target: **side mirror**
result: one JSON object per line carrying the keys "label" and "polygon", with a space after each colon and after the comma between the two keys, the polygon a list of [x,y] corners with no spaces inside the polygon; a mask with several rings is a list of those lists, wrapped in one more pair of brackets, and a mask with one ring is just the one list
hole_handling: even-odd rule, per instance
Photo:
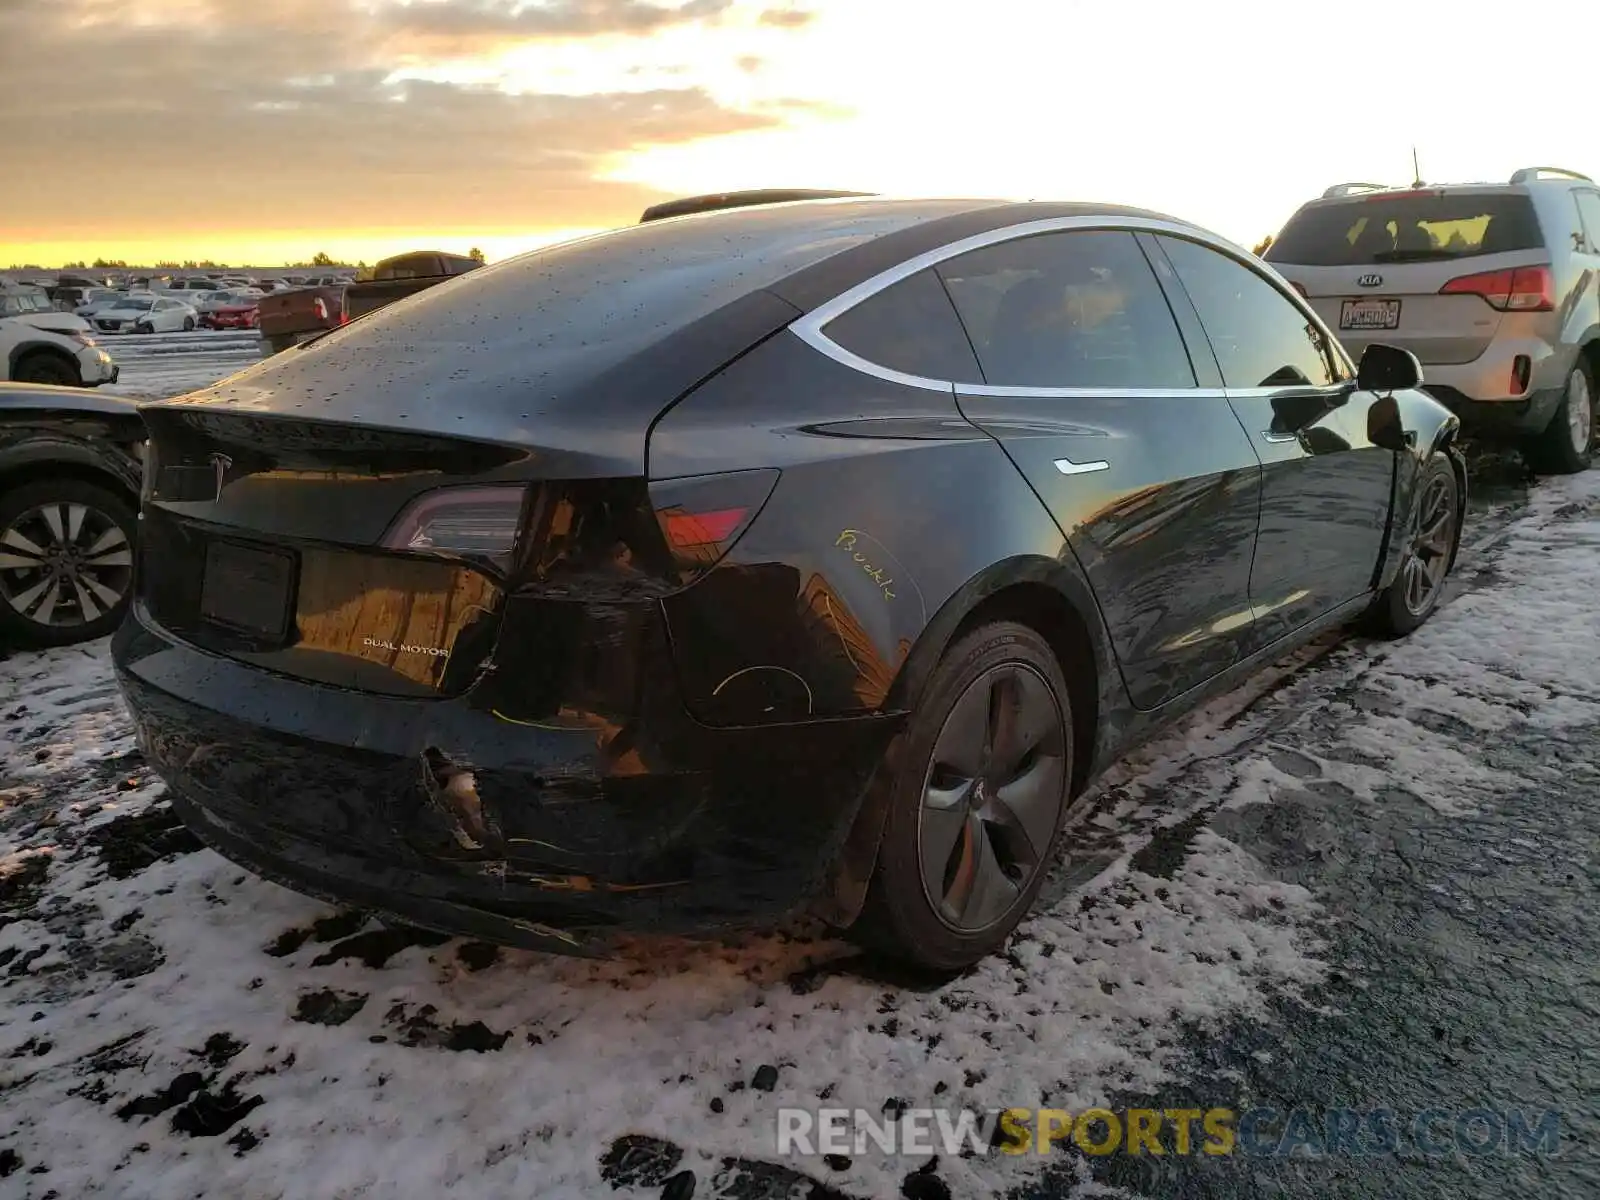
{"label": "side mirror", "polygon": [[1421,365],[1415,356],[1408,351],[1388,345],[1374,343],[1368,345],[1362,355],[1358,367],[1357,384],[1362,390],[1383,393],[1418,387],[1423,381]]}

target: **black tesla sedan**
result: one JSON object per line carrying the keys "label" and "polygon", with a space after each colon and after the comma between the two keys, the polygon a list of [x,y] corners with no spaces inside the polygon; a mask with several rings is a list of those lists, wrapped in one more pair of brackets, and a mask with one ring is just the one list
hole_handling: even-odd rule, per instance
{"label": "black tesla sedan", "polygon": [[463,276],[190,396],[141,408],[151,434],[134,613],[113,642],[119,676],[145,748],[186,822],[222,853],[296,889],[430,928],[569,952],[598,952],[624,930],[689,932],[812,911],[920,964],[954,970],[997,948],[1029,907],[1051,856],[1070,848],[1085,783],[1138,739],[1315,634],[1365,613],[1381,631],[1406,633],[1435,608],[1459,538],[1465,484],[1451,414],[1419,391],[1416,359],[1379,344],[1354,368],[1331,333],[1270,267],[1187,223],[1119,207],[968,200],[830,199],[661,219],[543,250]]}

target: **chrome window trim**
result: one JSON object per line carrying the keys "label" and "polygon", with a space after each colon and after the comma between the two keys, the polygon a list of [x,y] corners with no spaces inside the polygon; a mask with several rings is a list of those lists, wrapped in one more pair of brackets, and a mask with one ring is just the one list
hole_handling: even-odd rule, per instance
{"label": "chrome window trim", "polygon": [[[1220,388],[1042,388],[957,382],[908,374],[874,363],[844,348],[822,332],[825,326],[873,296],[916,273],[973,250],[1042,234],[1079,230],[1136,233],[1164,233],[1188,239],[1223,254],[1261,275],[1249,262],[1247,250],[1199,228],[1171,219],[1105,215],[1048,218],[1005,226],[955,241],[925,252],[870,277],[793,321],[787,328],[814,349],[846,367],[897,384],[936,391],[998,397],[1019,396],[1058,398],[1090,397],[1113,398],[1154,398],[1223,397],[1227,390]],[[1297,297],[1265,275],[1263,279],[1321,323]]]}
{"label": "chrome window trim", "polygon": [[799,329],[797,320],[789,328],[815,349],[844,366],[865,374],[906,386],[952,394],[958,386],[966,387],[971,385],[958,385],[954,382],[908,374],[874,363],[855,354],[820,333],[809,334]]}
{"label": "chrome window trim", "polygon": [[1331,385],[1291,384],[1268,386],[1229,388],[1223,389],[1228,397],[1235,398],[1268,398],[1290,392],[1302,396],[1321,396],[1330,399],[1349,393],[1352,389],[1353,379],[1345,382]]}
{"label": "chrome window trim", "polygon": [[1086,398],[1093,397],[1114,399],[1119,398],[1175,399],[1182,398],[1225,398],[1228,393],[1226,389],[1193,387],[1188,388],[1086,387],[1059,388],[1000,385],[955,384],[960,394],[1000,398],[1011,397]]}

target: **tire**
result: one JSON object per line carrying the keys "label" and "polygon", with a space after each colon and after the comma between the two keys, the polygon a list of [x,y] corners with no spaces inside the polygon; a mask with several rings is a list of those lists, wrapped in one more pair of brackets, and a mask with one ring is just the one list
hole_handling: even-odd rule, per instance
{"label": "tire", "polygon": [[[1036,630],[1003,620],[976,628],[951,646],[922,689],[896,752],[886,823],[866,901],[851,934],[861,942],[924,970],[960,972],[1002,948],[1033,902],[1058,848],[1073,770],[1072,720],[1067,683],[1054,653]],[[973,862],[988,864],[985,870],[969,871]]]}
{"label": "tire", "polygon": [[1417,501],[1406,525],[1407,549],[1400,568],[1391,584],[1378,596],[1368,614],[1370,631],[1381,637],[1403,637],[1422,625],[1432,614],[1440,602],[1460,533],[1460,480],[1447,453],[1437,453],[1427,463],[1418,482]]}
{"label": "tire", "polygon": [[195,329],[196,323],[194,318],[185,316],[182,327],[184,332],[189,332]]}
{"label": "tire", "polygon": [[17,382],[63,386],[82,386],[81,374],[75,363],[70,362],[63,356],[47,352],[36,352],[21,359],[13,377]]}
{"label": "tire", "polygon": [[132,328],[132,332],[136,334],[149,334],[153,333],[153,326],[146,323],[141,322],[135,324]]}
{"label": "tire", "polygon": [[1569,374],[1562,400],[1545,430],[1527,447],[1527,456],[1535,470],[1550,474],[1571,474],[1583,471],[1591,465],[1595,440],[1597,392],[1594,367],[1581,354]]}
{"label": "tire", "polygon": [[[91,640],[112,633],[122,620],[131,602],[136,520],[133,504],[111,488],[73,478],[35,480],[0,495],[0,635],[34,646],[58,646]],[[71,551],[67,559],[41,559],[39,568],[22,565],[37,557],[28,547],[43,551]],[[58,526],[62,532],[58,539],[52,531]]]}

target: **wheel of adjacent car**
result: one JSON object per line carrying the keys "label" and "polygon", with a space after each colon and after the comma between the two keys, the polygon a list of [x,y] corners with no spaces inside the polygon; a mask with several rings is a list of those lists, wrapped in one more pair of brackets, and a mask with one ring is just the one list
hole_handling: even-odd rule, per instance
{"label": "wheel of adjacent car", "polygon": [[1047,642],[1033,629],[1014,622],[994,622],[975,629],[952,644],[924,687],[902,738],[878,860],[864,910],[853,932],[870,944],[922,967],[942,971],[962,970],[1002,947],[1035,898],[1056,848],[1072,774],[1072,725],[1068,690],[1060,665]]}
{"label": "wheel of adjacent car", "polygon": [[146,322],[135,322],[132,328],[132,332],[139,334],[148,334],[153,333],[153,326]]}
{"label": "wheel of adjacent car", "polygon": [[81,382],[81,377],[75,365],[59,354],[36,352],[20,359],[13,377],[17,382],[65,386],[78,386]]}
{"label": "wheel of adjacent car", "polygon": [[1460,520],[1460,480],[1446,453],[1434,454],[1425,467],[1417,489],[1417,499],[1408,528],[1405,554],[1395,579],[1376,600],[1370,613],[1375,632],[1383,636],[1402,636],[1416,629],[1430,617],[1441,599],[1455,549]]}
{"label": "wheel of adjacent car", "polygon": [[0,632],[34,645],[61,645],[98,638],[113,631],[125,615],[131,596],[137,516],[128,501],[109,488],[78,479],[37,480],[0,494]]}
{"label": "wheel of adjacent car", "polygon": [[1530,447],[1533,467],[1555,474],[1570,474],[1585,470],[1592,462],[1597,420],[1597,393],[1595,371],[1586,358],[1580,357],[1569,373],[1562,400],[1546,429]]}
{"label": "wheel of adjacent car", "polygon": [[183,324],[182,328],[186,332],[194,330],[196,322],[195,324],[195,318],[186,316],[183,320]]}

